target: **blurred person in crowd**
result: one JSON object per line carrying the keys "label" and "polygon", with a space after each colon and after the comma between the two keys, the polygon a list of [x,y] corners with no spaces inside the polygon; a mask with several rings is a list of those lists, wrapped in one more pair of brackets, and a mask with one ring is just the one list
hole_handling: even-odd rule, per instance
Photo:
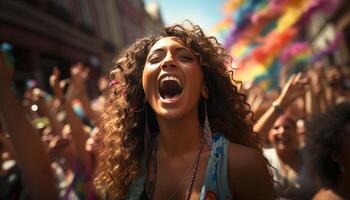
{"label": "blurred person in crowd", "polygon": [[54,181],[54,177],[51,169],[49,157],[39,135],[28,120],[23,109],[17,100],[11,88],[11,82],[13,73],[13,69],[6,65],[4,61],[4,57],[2,52],[0,52],[0,78],[1,82],[0,87],[0,113],[7,131],[10,137],[10,141],[15,155],[15,159],[21,172],[21,178],[25,192],[30,199],[57,199],[57,193]]}
{"label": "blurred person in crowd", "polygon": [[329,106],[333,106],[334,105],[348,100],[350,96],[349,92],[350,88],[349,77],[346,76],[342,71],[340,67],[341,66],[331,65],[327,70],[326,75],[326,79],[329,86],[326,94],[326,98]]}
{"label": "blurred person in crowd", "polygon": [[[85,129],[86,125],[90,125],[90,123],[84,124],[83,121],[92,119],[84,114],[90,112],[90,117],[95,117],[93,111],[83,112],[87,110],[83,108],[77,109],[76,101],[84,102],[85,101],[90,110],[90,101],[86,98],[87,94],[85,89],[84,82],[88,76],[88,70],[81,63],[71,67],[71,77],[70,84],[67,89],[69,94],[65,94],[63,89],[65,86],[60,80],[60,72],[57,67],[54,69],[52,74],[50,77],[50,84],[54,92],[54,101],[58,101],[57,105],[61,106],[66,116],[66,125],[59,124],[56,118],[52,117],[49,117],[52,124],[56,124],[55,128],[52,126],[55,131],[61,133],[52,144],[50,147],[52,153],[59,159],[55,166],[57,170],[63,169],[65,177],[60,181],[64,184],[63,189],[63,199],[87,199],[91,200],[97,198],[94,188],[92,180],[93,171],[95,166],[95,161],[93,153],[87,149],[87,142],[90,138],[91,129]],[[82,96],[87,99],[80,100]],[[83,102],[78,105],[82,107]],[[46,114],[50,116],[50,112]],[[45,105],[40,106],[45,108]]]}
{"label": "blurred person in crowd", "polygon": [[333,65],[329,66],[325,66],[321,61],[317,61],[309,68],[307,72],[309,77],[310,77],[311,89],[306,96],[306,103],[308,107],[306,111],[307,113],[307,117],[320,113],[324,112],[327,108],[331,107],[336,104],[349,100],[350,96],[350,79],[346,74],[346,70],[341,70],[341,67]]}
{"label": "blurred person in crowd", "polygon": [[159,37],[149,37],[138,40],[115,61],[115,67],[111,73],[112,85],[103,121],[102,142],[98,162],[96,182],[98,189],[105,193],[107,199],[273,199],[273,183],[267,167],[267,163],[261,152],[258,136],[252,132],[252,124],[249,118],[251,112],[243,94],[239,93],[236,85],[226,67],[231,61],[229,54],[213,37],[206,37],[200,27],[192,25],[188,29],[181,25],[174,25],[166,28]]}
{"label": "blurred person in crowd", "polygon": [[312,120],[307,126],[307,130],[308,134],[306,140],[306,146],[309,163],[314,171],[318,181],[322,187],[314,197],[313,200],[341,200],[350,199],[350,150],[350,102],[344,102],[330,108],[324,113],[318,116],[314,116]]}
{"label": "blurred person in crowd", "polygon": [[272,148],[264,148],[264,154],[274,168],[274,177],[277,182],[275,186],[278,193],[282,199],[310,199],[316,191],[316,187],[312,179],[312,174],[306,164],[305,154],[303,149],[300,149],[300,145],[298,139],[296,123],[291,117],[290,114],[286,113],[278,117],[268,135],[268,141]]}
{"label": "blurred person in crowd", "polygon": [[[10,137],[9,141],[13,147],[14,153],[25,192],[30,199],[96,199],[92,178],[95,161],[91,151],[87,150],[87,146],[92,151],[93,142],[86,143],[90,139],[82,120],[78,117],[79,111],[74,104],[75,99],[85,105],[90,103],[86,97],[86,92],[84,86],[84,82],[88,74],[88,70],[80,64],[71,68],[72,76],[68,94],[64,94],[64,86],[59,79],[59,70],[55,68],[49,82],[53,88],[54,94],[52,102],[47,102],[47,94],[43,91],[37,88],[32,88],[26,92],[26,98],[24,107],[20,106],[11,90],[11,82],[13,69],[6,67],[1,57],[0,70],[0,77],[3,82],[0,87],[0,113],[3,118]],[[61,112],[65,113],[65,120],[58,120],[58,114]],[[90,115],[89,117],[95,117],[89,108],[85,108]],[[14,198],[19,199],[17,194]]]}
{"label": "blurred person in crowd", "polygon": [[283,87],[280,94],[272,104],[272,105],[258,120],[254,126],[254,130],[266,139],[264,154],[273,168],[272,170],[274,174],[275,186],[276,191],[280,199],[310,199],[313,195],[315,191],[315,187],[312,181],[311,174],[305,163],[304,153],[300,147],[297,132],[297,125],[294,119],[295,112],[291,112],[292,107],[291,106],[296,99],[304,95],[307,89],[308,80],[303,78],[301,72],[295,75],[292,75]]}
{"label": "blurred person in crowd", "polygon": [[258,133],[261,137],[266,139],[274,123],[279,116],[283,114],[287,111],[291,113],[290,107],[295,100],[304,95],[308,87],[308,79],[303,77],[301,72],[297,74],[293,74],[288,80],[281,90],[277,98],[273,100],[270,106],[264,113],[261,117],[259,117],[257,121],[254,125],[254,131]]}

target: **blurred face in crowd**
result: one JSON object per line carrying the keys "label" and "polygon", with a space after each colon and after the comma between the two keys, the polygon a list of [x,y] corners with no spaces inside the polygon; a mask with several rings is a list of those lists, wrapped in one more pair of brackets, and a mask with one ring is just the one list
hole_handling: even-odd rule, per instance
{"label": "blurred face in crowd", "polygon": [[295,125],[291,119],[286,115],[281,115],[275,122],[272,128],[269,133],[268,137],[269,141],[278,151],[282,151],[286,150],[286,151],[290,150],[294,150],[298,148],[298,144]]}
{"label": "blurred face in crowd", "polygon": [[173,37],[167,37],[161,39],[155,43],[147,57],[147,58],[143,72],[142,82],[147,100],[157,115],[163,119],[170,120],[178,119],[192,112],[197,112],[197,107],[201,94],[204,89],[203,73],[197,59],[191,49],[187,48],[179,38]]}
{"label": "blurred face in crowd", "polygon": [[339,69],[335,67],[332,67],[327,71],[326,76],[328,81],[331,86],[340,86],[341,84],[341,73]]}

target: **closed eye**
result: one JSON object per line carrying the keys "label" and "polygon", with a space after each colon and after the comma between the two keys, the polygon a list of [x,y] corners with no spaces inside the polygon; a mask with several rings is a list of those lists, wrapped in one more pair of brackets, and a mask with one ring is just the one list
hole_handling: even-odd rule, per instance
{"label": "closed eye", "polygon": [[161,58],[157,57],[155,58],[153,58],[148,61],[152,64],[153,64],[157,63],[161,61]]}
{"label": "closed eye", "polygon": [[190,62],[194,60],[192,56],[188,55],[180,55],[179,58],[180,60],[186,62]]}
{"label": "closed eye", "polygon": [[154,64],[159,62],[163,59],[162,58],[161,56],[157,54],[153,54],[153,56],[152,54],[148,60],[149,63]]}

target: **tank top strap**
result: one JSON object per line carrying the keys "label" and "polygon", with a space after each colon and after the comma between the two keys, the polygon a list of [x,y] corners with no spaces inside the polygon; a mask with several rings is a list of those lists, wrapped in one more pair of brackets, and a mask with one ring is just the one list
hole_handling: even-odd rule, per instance
{"label": "tank top strap", "polygon": [[232,197],[229,186],[228,181],[228,153],[229,141],[221,134],[215,134],[213,137],[213,141],[211,153],[209,157],[205,178],[204,184],[201,190],[200,196],[200,200],[217,199],[232,199]]}
{"label": "tank top strap", "polygon": [[135,180],[129,185],[127,195],[125,199],[128,200],[137,200],[142,199],[142,197],[145,191],[145,187],[147,180],[147,161],[151,154],[151,151],[156,143],[156,137],[153,137],[153,139],[151,139],[149,146],[150,146],[143,154],[141,158],[140,165],[141,163],[141,170],[139,176],[137,176]]}
{"label": "tank top strap", "polygon": [[141,167],[142,172],[140,174],[131,184],[128,189],[126,200],[139,200],[143,193],[145,188],[145,184],[147,179],[146,166],[146,155],[145,153],[141,161],[141,163],[142,169]]}

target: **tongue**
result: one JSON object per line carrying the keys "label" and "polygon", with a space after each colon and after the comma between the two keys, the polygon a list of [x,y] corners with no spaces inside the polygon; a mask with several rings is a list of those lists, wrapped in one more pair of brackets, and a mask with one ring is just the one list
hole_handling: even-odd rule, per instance
{"label": "tongue", "polygon": [[161,95],[162,96],[167,99],[172,98],[177,95],[181,93],[182,89],[178,83],[176,81],[172,80],[165,80],[167,81],[162,81],[160,85],[159,91]]}

